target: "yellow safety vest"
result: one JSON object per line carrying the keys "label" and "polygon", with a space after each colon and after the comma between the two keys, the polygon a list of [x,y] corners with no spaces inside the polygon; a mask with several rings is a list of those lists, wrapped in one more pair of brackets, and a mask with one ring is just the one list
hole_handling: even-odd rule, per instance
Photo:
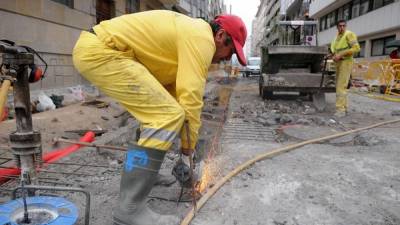
{"label": "yellow safety vest", "polygon": [[335,39],[331,42],[331,46],[330,48],[333,54],[342,54],[343,56],[343,60],[353,59],[353,54],[359,51],[360,49],[357,39],[356,35],[352,32],[347,30],[344,34],[340,35],[338,34]]}

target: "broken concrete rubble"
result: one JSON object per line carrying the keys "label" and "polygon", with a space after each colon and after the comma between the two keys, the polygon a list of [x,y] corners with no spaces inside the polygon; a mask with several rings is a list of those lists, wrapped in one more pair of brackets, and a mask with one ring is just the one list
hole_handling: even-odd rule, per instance
{"label": "broken concrete rubble", "polygon": [[329,125],[330,123],[327,119],[317,115],[317,111],[314,107],[311,102],[305,102],[301,100],[297,100],[293,101],[265,101],[263,105],[255,102],[247,102],[240,106],[240,110],[235,112],[234,113],[236,118],[246,118],[246,120],[253,118],[252,122],[257,122],[264,125],[264,126],[280,124],[295,123],[298,121],[302,124],[305,123],[305,124],[314,123],[321,126]]}
{"label": "broken concrete rubble", "polygon": [[366,146],[374,146],[378,145],[386,143],[384,142],[386,141],[382,138],[370,132],[362,132],[354,137],[354,143],[355,145]]}

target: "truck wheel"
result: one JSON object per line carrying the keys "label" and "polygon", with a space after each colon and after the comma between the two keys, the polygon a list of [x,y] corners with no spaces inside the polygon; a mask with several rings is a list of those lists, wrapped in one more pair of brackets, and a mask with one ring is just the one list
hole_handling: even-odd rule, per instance
{"label": "truck wheel", "polygon": [[271,91],[267,91],[263,90],[262,93],[263,91],[262,95],[262,99],[265,99],[263,100],[268,99],[272,99],[273,97],[273,92]]}
{"label": "truck wheel", "polygon": [[316,62],[314,62],[311,66],[311,73],[320,73],[322,69],[321,67],[321,63],[318,61]]}

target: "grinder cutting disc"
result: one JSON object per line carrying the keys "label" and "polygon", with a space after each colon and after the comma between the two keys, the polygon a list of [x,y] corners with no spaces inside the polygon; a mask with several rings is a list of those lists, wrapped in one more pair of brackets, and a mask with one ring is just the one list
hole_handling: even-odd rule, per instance
{"label": "grinder cutting disc", "polygon": [[191,180],[190,171],[190,167],[187,165],[186,165],[180,158],[173,168],[172,173],[176,178],[182,187],[185,187],[190,188],[191,186]]}

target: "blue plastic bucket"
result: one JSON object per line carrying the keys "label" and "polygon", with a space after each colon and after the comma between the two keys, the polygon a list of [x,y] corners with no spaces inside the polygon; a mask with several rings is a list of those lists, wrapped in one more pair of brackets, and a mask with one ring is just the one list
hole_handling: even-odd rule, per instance
{"label": "blue plastic bucket", "polygon": [[[32,224],[55,225],[72,225],[76,223],[79,215],[77,207],[69,201],[63,198],[59,197],[41,196],[31,197],[26,198],[28,210],[28,214]],[[24,208],[23,201],[21,198],[9,202],[2,205],[0,205],[0,224],[15,225],[20,225],[23,218],[24,212]]]}

